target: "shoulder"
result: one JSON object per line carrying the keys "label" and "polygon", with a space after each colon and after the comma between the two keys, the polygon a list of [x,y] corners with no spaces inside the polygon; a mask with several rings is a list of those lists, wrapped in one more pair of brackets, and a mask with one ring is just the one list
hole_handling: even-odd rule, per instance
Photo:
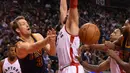
{"label": "shoulder", "polygon": [[41,40],[45,38],[39,33],[34,33],[32,34],[33,36],[36,40]]}
{"label": "shoulder", "polygon": [[28,52],[27,54],[27,49],[26,49],[29,45],[31,43],[25,42],[20,41],[16,43],[16,54],[18,58],[25,58],[23,57],[27,56]]}
{"label": "shoulder", "polygon": [[0,66],[2,66],[3,65],[6,58],[0,61]]}

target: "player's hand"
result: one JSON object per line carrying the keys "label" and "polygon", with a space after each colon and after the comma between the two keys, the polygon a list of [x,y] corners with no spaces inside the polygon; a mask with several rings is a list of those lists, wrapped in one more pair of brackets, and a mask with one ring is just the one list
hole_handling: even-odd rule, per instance
{"label": "player's hand", "polygon": [[120,58],[119,57],[118,53],[114,51],[109,49],[107,52],[108,52],[108,55],[114,59]]}
{"label": "player's hand", "polygon": [[55,43],[56,39],[56,32],[52,27],[52,29],[47,31],[47,36],[49,44],[54,43]]}
{"label": "player's hand", "polygon": [[105,44],[109,49],[113,49],[114,51],[115,47],[115,44],[111,43],[113,42],[107,41],[106,40]]}
{"label": "player's hand", "polygon": [[89,46],[90,47],[89,45],[82,45],[78,50],[78,54],[81,54],[82,52],[89,51],[90,50]]}

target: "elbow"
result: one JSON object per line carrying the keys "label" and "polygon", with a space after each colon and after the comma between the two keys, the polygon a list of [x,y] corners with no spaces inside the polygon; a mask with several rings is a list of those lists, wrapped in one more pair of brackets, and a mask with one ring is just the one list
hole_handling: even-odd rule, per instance
{"label": "elbow", "polygon": [[95,68],[94,72],[99,73],[102,71],[99,66],[96,68]]}
{"label": "elbow", "polygon": [[53,49],[49,50],[48,51],[48,55],[52,56],[56,56],[56,50],[55,49],[51,50]]}
{"label": "elbow", "polygon": [[47,53],[51,56],[56,56],[56,53],[55,52],[54,52]]}

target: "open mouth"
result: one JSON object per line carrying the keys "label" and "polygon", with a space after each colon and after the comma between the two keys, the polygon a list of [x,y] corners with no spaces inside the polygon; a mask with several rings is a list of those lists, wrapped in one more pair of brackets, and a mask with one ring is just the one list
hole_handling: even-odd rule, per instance
{"label": "open mouth", "polygon": [[30,30],[30,28],[26,29],[29,30]]}

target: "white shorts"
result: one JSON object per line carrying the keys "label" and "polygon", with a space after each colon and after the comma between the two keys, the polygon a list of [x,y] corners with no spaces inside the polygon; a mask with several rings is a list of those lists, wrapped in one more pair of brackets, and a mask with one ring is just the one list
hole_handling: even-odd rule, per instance
{"label": "white shorts", "polygon": [[81,73],[85,73],[83,68],[82,65],[79,65],[78,68],[78,72],[77,71],[77,70],[76,66],[69,66],[65,68],[61,71],[60,69],[58,72],[58,73]]}

